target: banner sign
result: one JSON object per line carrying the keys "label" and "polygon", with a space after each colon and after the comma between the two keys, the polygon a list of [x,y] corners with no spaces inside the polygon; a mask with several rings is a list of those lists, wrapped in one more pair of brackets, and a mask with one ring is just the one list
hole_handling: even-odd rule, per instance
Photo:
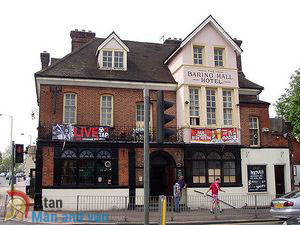
{"label": "banner sign", "polygon": [[266,166],[264,165],[248,165],[248,192],[266,192],[267,190],[266,168]]}
{"label": "banner sign", "polygon": [[108,140],[109,136],[109,127],[107,126],[98,126],[100,127],[94,126],[75,126],[68,124],[57,124],[52,127],[52,139],[55,140],[77,141],[82,141],[89,140],[93,141],[104,140]]}
{"label": "banner sign", "polygon": [[209,143],[238,143],[238,139],[237,128],[221,128],[217,129],[191,129],[191,140],[196,142]]}
{"label": "banner sign", "polygon": [[185,68],[184,71],[184,83],[187,84],[198,84],[206,86],[215,86],[234,87],[238,87],[238,75],[236,70],[215,69],[197,68]]}

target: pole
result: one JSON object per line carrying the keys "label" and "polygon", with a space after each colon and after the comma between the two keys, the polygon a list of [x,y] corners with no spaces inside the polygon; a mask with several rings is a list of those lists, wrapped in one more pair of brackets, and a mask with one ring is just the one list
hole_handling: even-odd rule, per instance
{"label": "pole", "polygon": [[144,225],[149,225],[149,121],[150,117],[149,110],[150,110],[149,103],[150,105],[149,89],[144,89]]}
{"label": "pole", "polygon": [[[15,150],[14,152],[14,142],[12,141],[13,129],[13,117],[11,116],[9,116],[11,120],[11,133],[10,137],[11,145],[11,161],[12,159],[11,166],[12,173],[11,178],[11,193],[14,189],[14,179],[15,181],[14,176],[15,178],[14,173],[14,169],[15,165],[14,154]],[[10,197],[13,198],[13,195]]]}

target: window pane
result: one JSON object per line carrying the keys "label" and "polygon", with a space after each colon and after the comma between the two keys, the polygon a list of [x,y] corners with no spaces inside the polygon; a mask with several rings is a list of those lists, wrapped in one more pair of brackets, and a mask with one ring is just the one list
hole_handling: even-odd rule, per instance
{"label": "window pane", "polygon": [[77,161],[75,160],[62,160],[61,163],[62,167],[61,168],[61,184],[76,184],[76,177]]}
{"label": "window pane", "polygon": [[232,125],[232,104],[231,99],[232,101],[231,95],[231,91],[223,91],[223,113],[224,121],[224,125]]}
{"label": "window pane", "polygon": [[215,66],[223,66],[223,55],[224,49],[220,48],[214,48],[214,58]]}
{"label": "window pane", "polygon": [[112,116],[113,118],[112,110],[113,100],[112,96],[107,96],[103,95],[102,97],[101,95],[101,113],[100,117],[101,125],[105,125],[110,126],[112,125]]}
{"label": "window pane", "polygon": [[108,68],[112,67],[112,51],[103,51],[103,55],[102,62],[103,67],[110,67]]}
{"label": "window pane", "polygon": [[210,125],[216,124],[216,101],[215,90],[211,90],[207,89],[206,91],[207,99],[207,124]]}
{"label": "window pane", "polygon": [[68,93],[64,95],[64,114],[64,119],[63,119],[65,123],[75,123],[76,113],[76,94]]}
{"label": "window pane", "polygon": [[194,50],[194,64],[202,64],[203,62],[203,57],[202,59],[203,55],[203,47],[195,47],[193,48]]}
{"label": "window pane", "polygon": [[199,90],[197,89],[189,89],[190,95],[190,121],[191,125],[200,125],[199,110]]}

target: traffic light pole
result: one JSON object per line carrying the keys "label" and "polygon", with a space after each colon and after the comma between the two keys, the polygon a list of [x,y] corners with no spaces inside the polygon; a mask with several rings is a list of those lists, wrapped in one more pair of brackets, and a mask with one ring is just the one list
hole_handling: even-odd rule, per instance
{"label": "traffic light pole", "polygon": [[144,89],[144,225],[149,225],[149,191],[150,187],[149,183],[149,166],[150,168],[149,159],[149,131],[150,107],[149,103],[150,105],[149,89]]}
{"label": "traffic light pole", "polygon": [[[11,155],[12,153],[11,160],[12,160],[11,165],[11,171],[12,169],[11,176],[11,191],[13,194],[14,187],[15,173],[14,175],[15,161],[15,144],[13,140],[11,143],[12,147],[11,145],[12,150]],[[12,200],[13,199],[13,195],[11,195]]]}

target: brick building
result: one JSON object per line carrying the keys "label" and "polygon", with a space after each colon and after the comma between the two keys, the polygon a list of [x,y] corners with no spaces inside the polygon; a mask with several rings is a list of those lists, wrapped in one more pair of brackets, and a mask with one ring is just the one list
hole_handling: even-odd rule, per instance
{"label": "brick building", "polygon": [[[42,196],[67,197],[76,204],[76,196],[92,193],[94,195],[137,196],[143,194],[143,88],[150,88],[150,194],[156,196],[160,194],[171,195],[174,182],[179,175],[184,175],[188,185],[187,194],[192,194],[195,188],[206,189],[215,178],[220,177],[222,186],[230,193],[277,193],[275,181],[274,165],[280,165],[279,172],[285,175],[282,181],[287,188],[280,191],[289,191],[289,154],[286,141],[279,137],[274,139],[270,130],[268,108],[270,104],[258,99],[263,87],[248,80],[242,71],[241,54],[241,41],[230,37],[211,15],[184,39],[168,39],[162,44],[121,40],[113,31],[107,38],[96,38],[95,33],[75,30],[71,32],[72,52],[61,59],[50,59],[50,54],[46,52],[41,53],[42,70],[35,74],[37,96],[40,109],[39,130],[37,148],[35,196],[35,208],[42,208]],[[176,104],[166,111],[176,118],[166,125],[176,131],[162,143],[156,143],[157,118],[157,90],[164,90],[164,99]],[[265,177],[258,181],[249,175],[253,171],[263,171]],[[259,188],[255,182],[262,182],[263,188]],[[274,157],[265,159],[271,153]],[[252,186],[248,186],[249,181],[254,182]],[[75,205],[67,209],[77,209]]]}

